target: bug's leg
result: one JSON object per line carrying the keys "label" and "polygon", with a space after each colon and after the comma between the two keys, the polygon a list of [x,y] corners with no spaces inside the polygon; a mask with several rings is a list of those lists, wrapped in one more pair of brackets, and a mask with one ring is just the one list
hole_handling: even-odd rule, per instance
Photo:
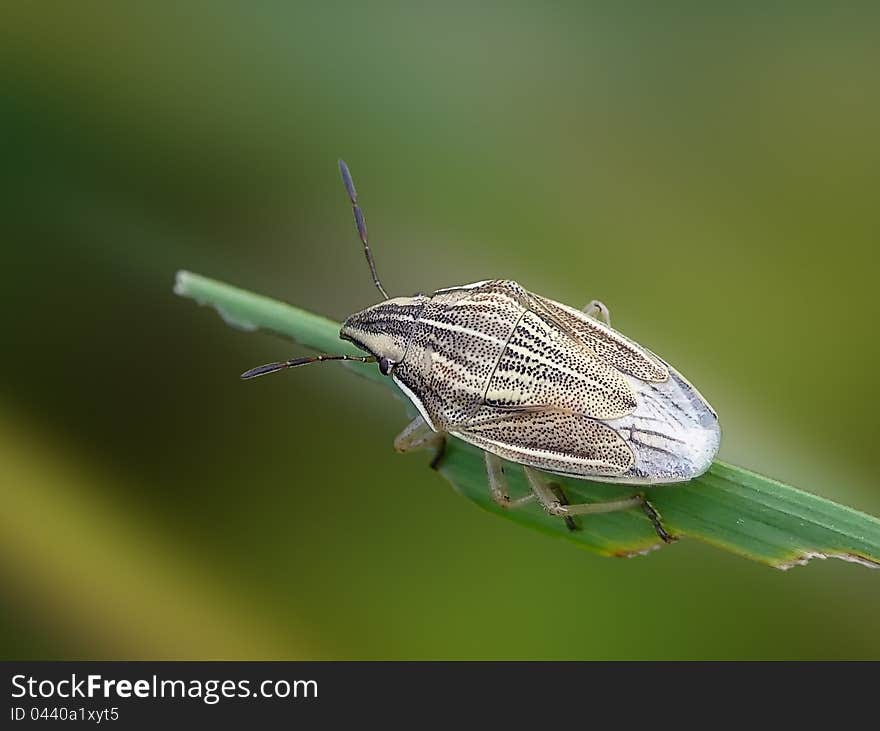
{"label": "bug's leg", "polygon": [[651,522],[657,535],[666,543],[672,543],[678,539],[666,531],[661,521],[661,517],[654,507],[643,495],[638,495],[642,498],[641,506],[643,511]]}
{"label": "bug's leg", "polygon": [[657,535],[666,543],[673,543],[676,539],[668,533],[662,525],[659,514],[641,493],[627,498],[591,503],[582,503],[571,505],[564,504],[558,500],[552,489],[538,473],[528,467],[524,467],[525,474],[532,489],[546,511],[552,515],[561,517],[607,513],[637,508],[641,508],[651,522]]}
{"label": "bug's leg", "polygon": [[438,470],[440,464],[445,456],[447,443],[447,440],[445,436],[439,435],[434,455],[429,465],[430,468],[434,470]]}
{"label": "bug's leg", "polygon": [[610,310],[605,304],[598,300],[593,300],[583,308],[583,312],[588,316],[595,318],[600,317],[607,325],[611,326],[611,321]]}
{"label": "bug's leg", "polygon": [[412,421],[394,440],[394,447],[396,451],[403,453],[423,448],[435,449],[435,454],[430,464],[432,469],[437,469],[445,453],[446,439],[444,435],[431,429],[420,415]]}
{"label": "bug's leg", "polygon": [[507,509],[517,508],[533,500],[535,496],[531,493],[514,499],[510,497],[506,478],[504,474],[502,461],[496,456],[488,452],[484,452],[490,495],[493,501],[500,506]]}
{"label": "bug's leg", "polygon": [[[565,506],[570,505],[570,502],[564,492],[561,485],[555,482],[549,482],[548,486],[555,496],[560,505]],[[567,527],[571,531],[576,531],[580,530],[580,527],[573,517],[567,514],[563,519]]]}

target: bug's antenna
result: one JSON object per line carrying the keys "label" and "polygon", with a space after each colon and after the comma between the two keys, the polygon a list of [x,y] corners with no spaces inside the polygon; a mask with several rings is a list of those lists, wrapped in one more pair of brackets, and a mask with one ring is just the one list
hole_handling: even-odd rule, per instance
{"label": "bug's antenna", "polygon": [[329,355],[322,354],[317,356],[305,357],[262,365],[247,371],[241,375],[241,379],[246,380],[276,372],[289,368],[293,368],[316,362],[339,360],[357,361],[364,363],[371,363],[376,361],[375,357],[371,356]]}
{"label": "bug's antenna", "polygon": [[352,205],[356,224],[359,235],[364,247],[364,251],[373,279],[375,285],[382,295],[385,300],[390,299],[379,280],[369,244],[364,216],[363,212],[358,203],[356,190],[348,167],[344,161],[340,159],[338,162],[340,171],[345,188]]}

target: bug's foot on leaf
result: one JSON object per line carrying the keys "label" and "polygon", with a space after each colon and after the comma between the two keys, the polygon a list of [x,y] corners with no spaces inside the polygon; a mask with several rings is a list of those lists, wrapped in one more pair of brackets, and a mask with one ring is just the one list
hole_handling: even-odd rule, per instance
{"label": "bug's foot on leaf", "polygon": [[644,495],[640,495],[642,510],[651,522],[655,531],[664,543],[670,544],[676,542],[678,538],[668,533],[662,524],[660,515],[647,499]]}
{"label": "bug's foot on leaf", "polygon": [[[548,484],[548,486],[553,492],[556,497],[559,509],[570,504],[562,488],[558,483],[553,482]],[[581,528],[572,516],[563,514],[562,517],[569,531],[577,531]]]}
{"label": "bug's foot on leaf", "polygon": [[557,499],[546,504],[544,507],[547,513],[553,516],[558,517],[564,517],[567,515],[566,511],[564,507]]}
{"label": "bug's foot on leaf", "polygon": [[446,453],[447,439],[442,437],[437,446],[434,456],[431,461],[430,464],[431,469],[438,470],[440,464],[445,456]]}
{"label": "bug's foot on leaf", "polygon": [[567,501],[564,503],[557,499],[544,506],[547,513],[555,517],[561,517],[570,531],[577,531],[581,529],[572,516],[568,514],[567,505],[568,505]]}

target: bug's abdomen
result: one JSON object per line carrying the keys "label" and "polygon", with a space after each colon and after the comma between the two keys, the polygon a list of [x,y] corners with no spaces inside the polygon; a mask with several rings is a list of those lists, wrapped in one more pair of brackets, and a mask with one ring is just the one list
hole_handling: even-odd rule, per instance
{"label": "bug's abdomen", "polygon": [[620,417],[633,411],[636,406],[636,396],[626,379],[619,371],[596,358],[585,358],[583,346],[546,322],[532,311],[526,311],[519,320],[497,363],[485,393],[485,403],[492,406],[507,407],[543,406],[568,410],[591,418],[608,419]]}

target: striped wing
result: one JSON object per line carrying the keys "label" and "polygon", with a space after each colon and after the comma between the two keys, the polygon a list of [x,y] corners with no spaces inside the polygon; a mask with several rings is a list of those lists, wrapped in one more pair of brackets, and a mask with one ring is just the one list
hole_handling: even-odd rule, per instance
{"label": "striped wing", "polygon": [[580,342],[535,312],[528,310],[523,313],[498,361],[485,393],[485,403],[490,406],[505,408],[548,407],[569,411],[593,418],[612,419],[631,413],[637,406],[636,395],[624,375],[618,370],[605,362]]}
{"label": "striped wing", "polygon": [[613,429],[602,422],[579,414],[546,407],[507,410],[491,406],[482,406],[465,428],[451,430],[452,435],[507,460],[550,472],[582,477],[617,476],[625,474],[634,464],[634,455],[624,439]]}
{"label": "striped wing", "polygon": [[654,382],[662,382],[668,379],[668,370],[665,364],[648,351],[603,323],[567,305],[530,293],[532,300],[532,307],[545,319],[552,322],[604,362],[622,372],[643,381]]}
{"label": "striped wing", "polygon": [[[484,407],[466,424],[456,426],[455,435],[510,460],[554,472],[608,481],[638,484],[687,480],[707,470],[718,449],[721,434],[715,413],[701,395],[674,369],[658,357],[611,328],[570,307],[528,292],[514,283],[497,282],[525,307],[495,368],[485,394]],[[608,459],[604,450],[611,448],[618,458]],[[538,424],[529,437],[529,419]],[[555,423],[555,435],[544,426]],[[624,449],[630,460],[620,457]]]}
{"label": "striped wing", "polygon": [[607,422],[626,442],[635,456],[635,462],[626,473],[609,481],[643,484],[685,481],[700,475],[709,468],[720,446],[720,427],[715,412],[699,392],[675,369],[656,355],[610,327],[567,305],[530,293],[537,307],[548,320],[567,332],[600,358],[623,374],[636,397],[636,406],[627,414]]}

